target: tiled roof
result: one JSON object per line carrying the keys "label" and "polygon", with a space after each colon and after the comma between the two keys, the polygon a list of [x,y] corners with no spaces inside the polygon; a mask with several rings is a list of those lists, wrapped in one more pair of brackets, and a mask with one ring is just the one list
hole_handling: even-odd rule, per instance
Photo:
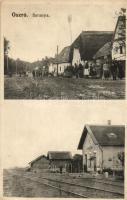
{"label": "tiled roof", "polygon": [[84,129],[79,142],[78,149],[82,149],[83,147],[84,142],[87,134],[90,134],[92,138],[94,143],[103,146],[124,146],[125,144],[125,128],[124,126],[108,125],[100,126],[102,125],[86,125],[84,128]]}

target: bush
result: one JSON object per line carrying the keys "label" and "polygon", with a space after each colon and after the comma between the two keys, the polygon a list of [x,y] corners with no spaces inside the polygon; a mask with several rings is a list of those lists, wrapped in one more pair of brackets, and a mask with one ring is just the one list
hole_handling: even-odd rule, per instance
{"label": "bush", "polygon": [[113,174],[113,170],[109,168],[105,168],[107,169],[103,169],[103,173],[108,172],[109,175],[112,175]]}
{"label": "bush", "polygon": [[64,71],[64,76],[69,78],[73,76],[74,74],[74,68],[71,66],[67,66],[67,67]]}

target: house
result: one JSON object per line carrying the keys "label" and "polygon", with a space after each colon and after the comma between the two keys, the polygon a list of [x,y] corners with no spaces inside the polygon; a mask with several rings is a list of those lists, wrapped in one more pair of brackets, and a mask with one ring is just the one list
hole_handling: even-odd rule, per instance
{"label": "house", "polygon": [[82,150],[83,158],[83,167],[84,171],[93,172],[98,171],[102,171],[105,169],[118,170],[122,170],[123,168],[122,164],[119,158],[118,159],[118,154],[124,152],[125,140],[125,127],[120,125],[85,125],[78,145],[78,149]]}
{"label": "house", "polygon": [[72,65],[74,66],[75,63],[78,64],[82,61],[89,61],[93,60],[93,57],[100,48],[104,46],[107,42],[111,42],[113,34],[113,32],[109,31],[82,31],[81,33],[72,44],[70,48],[70,57]]}
{"label": "house", "polygon": [[48,160],[49,158],[50,164],[50,170],[55,172],[56,171],[61,172],[59,171],[64,172],[71,171],[72,163],[72,157],[71,152],[65,151],[49,151],[47,155]]}
{"label": "house", "polygon": [[112,43],[112,59],[120,60],[125,61],[126,57],[126,17],[125,13],[122,14],[121,12],[121,14],[118,18],[114,33]]}
{"label": "house", "polygon": [[122,69],[120,69],[124,72],[123,73],[125,77],[125,68],[126,52],[126,14],[125,16],[126,9],[123,9],[119,16],[118,17],[117,23],[115,29],[112,42],[112,59],[114,59],[119,62],[120,65]]}
{"label": "house", "polygon": [[49,161],[45,155],[42,155],[38,157],[29,163],[30,167],[30,170],[37,172],[37,171],[41,171],[45,172],[49,171]]}
{"label": "house", "polygon": [[66,46],[68,47],[64,47],[60,53],[55,57],[53,62],[51,63],[50,68],[50,72],[52,67],[52,71],[56,77],[58,75],[56,74],[61,75],[62,75],[67,66],[70,66],[71,62],[70,64],[70,46]]}

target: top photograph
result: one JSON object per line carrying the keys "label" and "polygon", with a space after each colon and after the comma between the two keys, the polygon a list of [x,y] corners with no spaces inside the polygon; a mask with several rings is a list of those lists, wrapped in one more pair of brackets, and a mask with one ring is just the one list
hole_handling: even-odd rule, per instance
{"label": "top photograph", "polygon": [[126,9],[124,5],[120,4],[87,4],[72,2],[73,1],[55,3],[46,1],[39,4],[27,3],[2,3],[2,12],[1,16],[3,47],[4,99],[16,99],[47,100],[119,100],[125,99],[126,71]]}

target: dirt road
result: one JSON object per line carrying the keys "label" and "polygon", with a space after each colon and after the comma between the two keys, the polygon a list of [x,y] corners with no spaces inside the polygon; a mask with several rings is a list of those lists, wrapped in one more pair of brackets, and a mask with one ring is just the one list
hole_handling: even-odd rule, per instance
{"label": "dirt road", "polygon": [[37,79],[37,80],[31,78],[25,77],[15,77],[16,76],[9,78],[10,77],[5,77],[4,93],[5,99],[85,99],[83,100],[92,99],[124,99],[125,97],[125,80],[115,80],[117,81],[110,80],[88,79],[84,79],[79,78],[79,79],[72,78],[52,77],[53,78],[46,77],[41,79]]}

